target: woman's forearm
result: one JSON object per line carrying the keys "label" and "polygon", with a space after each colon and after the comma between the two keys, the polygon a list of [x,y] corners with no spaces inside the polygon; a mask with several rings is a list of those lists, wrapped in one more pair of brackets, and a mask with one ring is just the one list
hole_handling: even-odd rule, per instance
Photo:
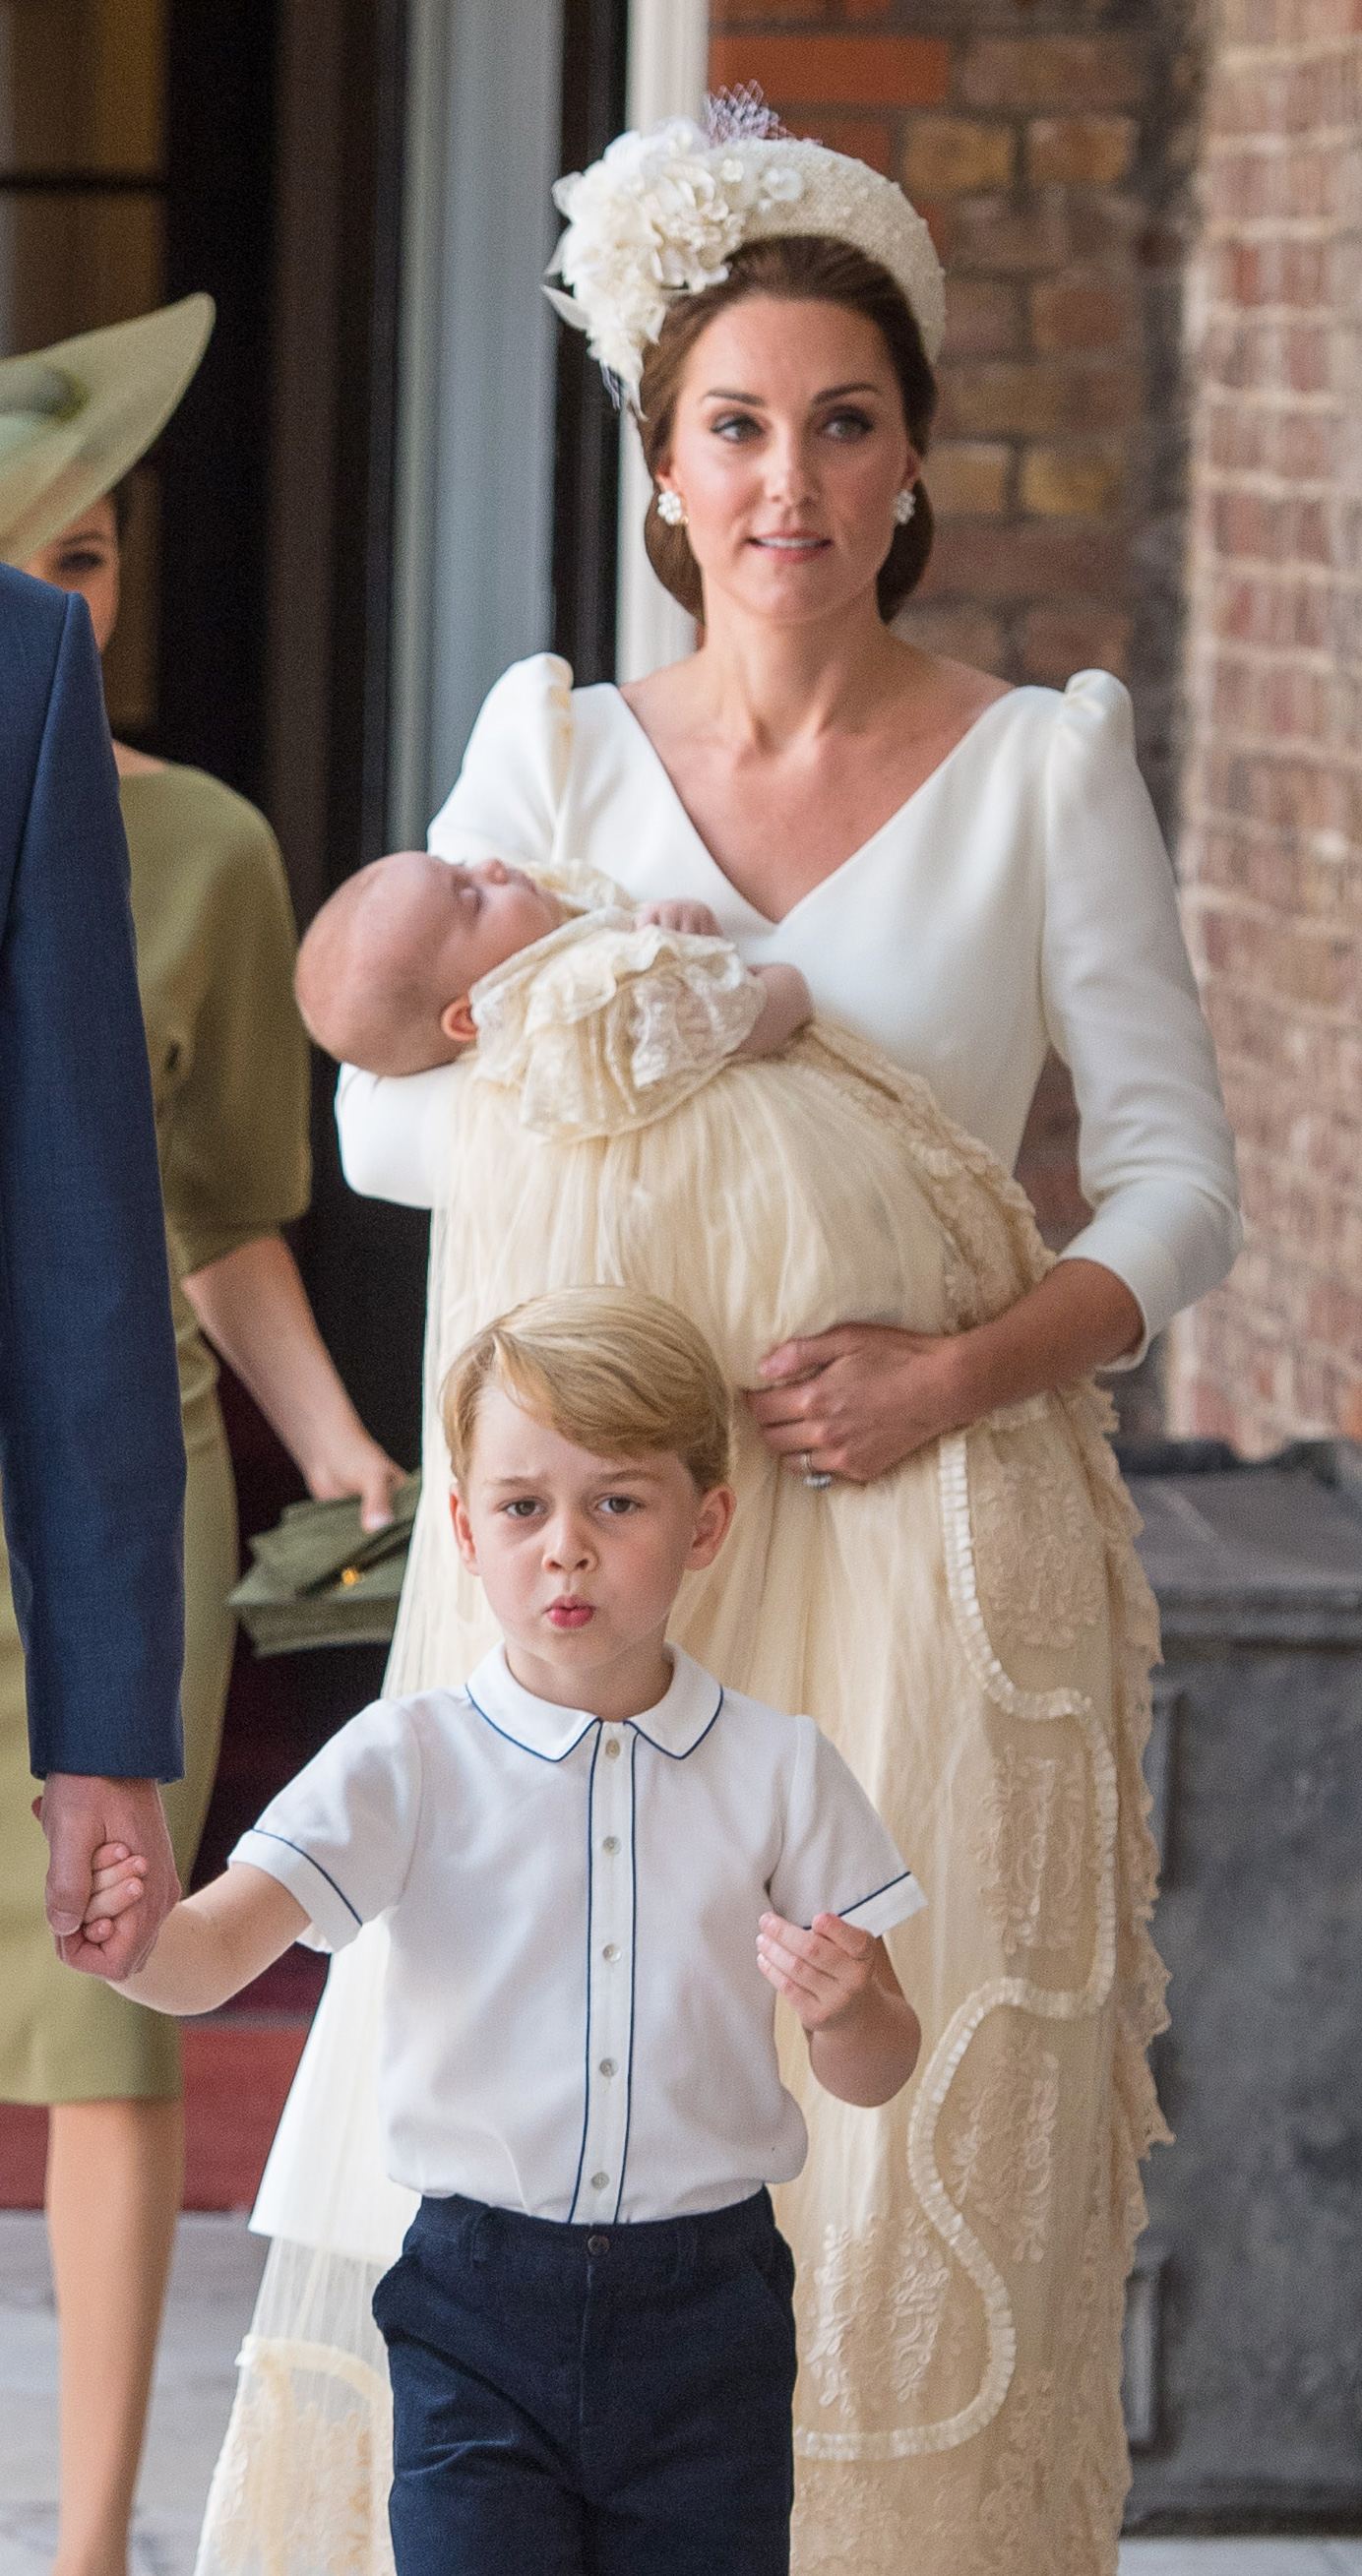
{"label": "woman's forearm", "polygon": [[245,1385],[300,1468],[314,1495],[361,1491],[370,1502],[380,1500],[385,1474],[390,1488],[398,1473],[365,1431],[323,1342],[296,1261],[280,1235],[272,1232],[238,1248],[187,1278],[183,1285],[203,1331]]}
{"label": "woman's forearm", "polygon": [[1123,1357],[1137,1346],[1145,1328],[1142,1313],[1130,1289],[1105,1265],[1079,1258],[1059,1262],[1047,1276],[999,1316],[939,1346],[953,1428],[962,1428],[995,1408],[1067,1385]]}

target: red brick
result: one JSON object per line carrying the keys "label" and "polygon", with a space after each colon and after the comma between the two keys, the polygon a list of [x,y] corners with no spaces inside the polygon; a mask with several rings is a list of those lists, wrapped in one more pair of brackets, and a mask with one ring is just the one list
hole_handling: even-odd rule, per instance
{"label": "red brick", "polygon": [[1128,546],[1122,531],[1107,526],[1075,528],[1025,522],[1011,525],[963,520],[943,527],[927,571],[924,589],[929,595],[955,594],[966,599],[999,604],[1085,597],[1095,602],[1121,595],[1129,570]]}
{"label": "red brick", "polygon": [[1056,202],[997,195],[959,200],[952,208],[949,265],[952,271],[1021,274],[1062,268],[1071,256],[1071,232],[1064,208]]}
{"label": "red brick", "polygon": [[947,442],[932,448],[926,477],[934,511],[939,517],[949,515],[998,515],[1008,504],[1013,450],[999,442]]}
{"label": "red brick", "polygon": [[773,103],[898,107],[936,105],[946,100],[951,48],[940,39],[893,35],[754,35],[717,37],[710,43],[709,78],[716,87],[755,80]]}
{"label": "red brick", "polygon": [[1022,667],[1027,680],[1062,688],[1078,670],[1097,668],[1125,678],[1129,665],[1131,621],[1129,614],[1118,608],[1076,606],[1042,606],[1027,611],[1022,628]]}
{"label": "red brick", "polygon": [[1044,117],[1031,121],[1026,134],[1026,177],[1032,185],[1060,184],[1111,187],[1127,176],[1133,159],[1138,130],[1135,120],[1128,116]]}
{"label": "red brick", "polygon": [[1144,48],[1124,36],[1071,37],[1038,35],[979,39],[965,47],[960,74],[961,95],[968,104],[1017,111],[1029,108],[1086,109],[1120,108],[1139,104],[1145,88]]}
{"label": "red brick", "polygon": [[943,374],[939,428],[943,435],[981,437],[1004,435],[1044,437],[1079,424],[1100,428],[1125,427],[1140,417],[1143,386],[1131,369],[1106,365],[1070,365],[1042,360],[962,362]]}
{"label": "red brick", "polygon": [[887,118],[839,114],[823,115],[814,109],[806,120],[796,119],[796,124],[832,149],[864,162],[886,177],[893,174],[895,158],[895,140],[892,122]]}
{"label": "red brick", "polygon": [[982,608],[970,605],[941,605],[920,601],[916,593],[894,621],[896,630],[923,649],[1001,676],[1008,676],[1002,626],[998,618]]}
{"label": "red brick", "polygon": [[1002,122],[954,117],[920,116],[909,122],[902,166],[903,185],[912,198],[994,190],[1010,185],[1015,170],[1016,138],[1011,126]]}
{"label": "red brick", "polygon": [[1037,351],[1098,350],[1136,345],[1141,319],[1138,299],[1129,286],[1111,282],[1056,279],[1038,283],[1030,289],[1032,336]]}
{"label": "red brick", "polygon": [[1022,458],[1020,497],[1023,509],[1038,516],[1055,517],[1108,518],[1118,513],[1124,498],[1125,471],[1124,456],[1118,445],[1099,446],[1086,442],[1032,446]]}
{"label": "red brick", "polygon": [[778,5],[773,5],[773,0],[722,0],[722,6],[714,12],[711,21],[711,45],[716,36],[731,28],[743,28],[752,24],[768,27],[775,21],[809,21],[832,25],[839,16],[838,0],[778,0]]}
{"label": "red brick", "polygon": [[1011,355],[1020,349],[1025,328],[1020,286],[1012,282],[954,277],[948,281],[946,309],[946,335],[942,355],[945,363],[960,357],[990,357]]}

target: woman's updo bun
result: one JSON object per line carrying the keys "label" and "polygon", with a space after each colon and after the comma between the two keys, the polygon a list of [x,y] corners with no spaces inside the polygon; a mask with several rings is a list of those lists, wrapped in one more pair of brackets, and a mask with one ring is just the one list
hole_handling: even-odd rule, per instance
{"label": "woman's updo bun", "polygon": [[[678,298],[644,357],[638,402],[638,420],[644,455],[653,486],[643,532],[649,561],[663,586],[697,622],[703,618],[702,582],[684,526],[670,526],[658,515],[656,476],[666,462],[679,389],[689,356],[701,334],[718,314],[754,296],[837,304],[873,323],[883,338],[901,390],[908,433],[918,455],[926,454],[937,401],[936,384],[912,310],[888,271],[856,249],[824,235],[790,235],[751,242],[734,254],[727,279],[713,287]],[[931,551],[934,519],[922,482],[915,485],[916,512],[906,525],[898,528],[877,579],[878,609],[888,623],[920,581]]]}

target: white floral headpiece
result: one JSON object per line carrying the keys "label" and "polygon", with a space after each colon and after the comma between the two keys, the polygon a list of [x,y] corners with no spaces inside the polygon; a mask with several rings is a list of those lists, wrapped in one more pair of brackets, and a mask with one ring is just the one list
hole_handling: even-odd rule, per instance
{"label": "white floral headpiece", "polygon": [[590,351],[617,386],[636,401],[644,356],[676,298],[724,281],[733,255],[744,243],[783,234],[827,235],[852,246],[883,266],[899,285],[918,324],[928,359],[935,361],[944,333],[944,277],[928,228],[896,184],[853,158],[787,135],[751,87],[710,100],[706,128],[681,118],[619,136],[587,171],[561,177],[552,194],[567,223],[547,274],[561,277],[567,292],[544,290],[563,319],[588,335]]}

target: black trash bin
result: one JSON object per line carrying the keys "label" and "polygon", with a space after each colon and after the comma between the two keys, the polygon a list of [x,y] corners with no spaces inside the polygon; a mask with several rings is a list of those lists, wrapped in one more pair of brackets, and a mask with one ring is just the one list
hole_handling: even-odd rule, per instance
{"label": "black trash bin", "polygon": [[1126,1452],[1123,1461],[1146,1526],[1140,1550],[1161,1606],[1164,1647],[1148,1766],[1164,1879],[1155,1932],[1171,1971],[1172,2027],[1156,2048],[1159,2088],[1177,2141],[1148,2167],[1151,2225],[1139,2251],[1128,2303],[1126,2401],[1135,2472],[1127,2524],[1134,2530],[1362,2531],[1362,1449],[1343,1443],[1302,1443],[1268,1462],[1245,1464],[1219,1444],[1189,1441]]}

